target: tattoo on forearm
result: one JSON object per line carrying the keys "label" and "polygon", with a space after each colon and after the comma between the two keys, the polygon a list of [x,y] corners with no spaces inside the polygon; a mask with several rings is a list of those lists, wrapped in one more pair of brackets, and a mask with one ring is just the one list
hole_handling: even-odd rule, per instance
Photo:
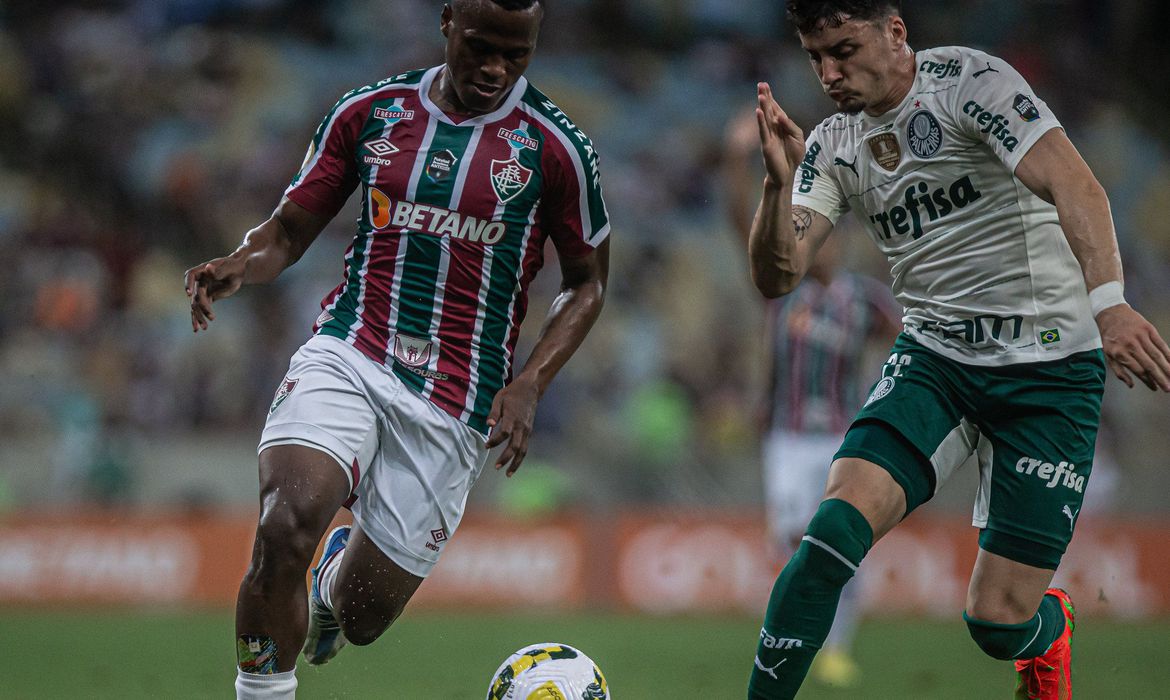
{"label": "tattoo on forearm", "polygon": [[811,228],[813,221],[813,215],[812,211],[804,207],[798,206],[792,208],[792,217],[796,240],[802,240],[807,232]]}

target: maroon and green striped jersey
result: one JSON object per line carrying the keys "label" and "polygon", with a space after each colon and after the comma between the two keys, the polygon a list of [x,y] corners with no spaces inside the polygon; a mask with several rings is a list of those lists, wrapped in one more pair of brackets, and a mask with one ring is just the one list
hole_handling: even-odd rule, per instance
{"label": "maroon and green striped jersey", "polygon": [[875,280],[839,269],[827,286],[807,275],[792,293],[770,302],[767,316],[771,361],[768,403],[768,429],[792,432],[844,434],[864,399],[864,369],[862,365],[867,340],[883,329],[897,326],[902,312],[886,288]]}
{"label": "maroon and green striped jersey", "polygon": [[478,431],[487,433],[486,418],[496,394],[510,379],[515,346],[527,306],[527,289],[542,265],[545,240],[550,237],[559,256],[586,256],[608,236],[610,225],[601,189],[597,155],[591,142],[555,104],[522,77],[495,112],[457,121],[440,110],[427,95],[442,66],[398,75],[346,94],[322,120],[301,168],[285,193],[290,200],[317,214],[333,217],[360,183],[363,204],[354,239],[346,254],[343,282],[325,297],[314,331],[346,340],[368,357],[392,370],[406,385]]}

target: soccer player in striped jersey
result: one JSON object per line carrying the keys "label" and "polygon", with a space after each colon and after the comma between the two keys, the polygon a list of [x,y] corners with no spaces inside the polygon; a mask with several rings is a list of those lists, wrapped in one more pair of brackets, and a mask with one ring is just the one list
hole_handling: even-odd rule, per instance
{"label": "soccer player in striped jersey", "polygon": [[1067,700],[1072,697],[1071,642],[1076,617],[1068,593],[1049,586],[1073,533],[1091,470],[1107,366],[1124,382],[1170,392],[1170,348],[1151,324],[1124,301],[1123,273],[1107,196],[1047,105],[1007,62],[979,51],[956,46],[913,51],[898,0],[789,0],[788,11],[815,73],[839,111],[805,136],[779,105],[767,83],[757,86],[758,131],[767,173],[748,248],[753,280],[766,297],[790,293],[841,216],[851,210],[890,263],[895,296],[905,309],[904,327],[878,380],[835,455],[825,495],[796,552],[776,581],[764,619],[748,689],[750,698],[792,699],[831,626],[838,596],[874,543],[927,500],[973,452],[978,456],[980,476],[973,517],[979,545],[963,617],[973,641],[990,657],[1015,662],[1018,698]]}
{"label": "soccer player in striped jersey", "polygon": [[[901,328],[901,311],[886,287],[876,280],[842,267],[840,238],[829,238],[819,250],[802,282],[789,295],[766,302],[765,319],[768,364],[762,446],[763,484],[770,544],[775,552],[789,558],[799,546],[805,528],[822,499],[832,459],[853,416],[864,400],[863,361],[870,342],[890,342]],[[731,119],[725,141],[723,177],[727,190],[729,219],[745,248],[750,236],[750,208],[758,186],[759,144],[755,109]],[[831,631],[809,673],[820,682],[837,687],[854,687],[860,680],[859,669],[849,654],[859,615],[859,575],[844,588]]]}
{"label": "soccer player in striped jersey", "polygon": [[[488,460],[488,450],[503,445],[494,466],[512,476],[524,460],[537,403],[555,374],[580,345],[601,311],[608,272],[608,222],[594,145],[567,115],[523,77],[534,51],[544,10],[542,0],[454,0],[442,9],[440,29],[446,38],[444,65],[400,74],[347,93],[324,118],[296,175],[272,217],[248,233],[237,251],[192,268],[185,274],[194,331],[204,330],[214,318],[212,304],[247,284],[268,282],[296,261],[359,185],[362,209],[341,284],[326,296],[311,337],[294,356],[271,407],[259,447],[261,509],[251,565],[241,584],[236,617],[239,698],[292,698],[296,689],[295,660],[300,648],[311,665],[327,662],[346,641],[368,645],[392,623],[431,569],[461,519],[468,492]],[[557,252],[563,282],[529,360],[513,374],[513,354],[527,307],[527,288],[542,265],[545,242],[550,238]],[[351,509],[355,525],[331,532],[307,592],[304,573],[325,530],[342,505]]]}

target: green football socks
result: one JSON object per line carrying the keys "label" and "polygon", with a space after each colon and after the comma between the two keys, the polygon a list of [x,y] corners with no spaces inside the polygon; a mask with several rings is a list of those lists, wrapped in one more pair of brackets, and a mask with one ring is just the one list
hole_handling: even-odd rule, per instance
{"label": "green football socks", "polygon": [[862,514],[849,503],[838,499],[830,499],[821,503],[798,549],[778,577],[771,594],[748,688],[748,697],[752,700],[784,700],[794,697],[831,628],[842,589],[853,576],[873,541],[872,528]]}
{"label": "green football socks", "polygon": [[1043,655],[1057,638],[1064,632],[1066,621],[1059,598],[1051,595],[1045,595],[1035,616],[1027,622],[1016,624],[1006,624],[990,622],[963,615],[973,639],[982,650],[991,657],[1002,660],[1017,659],[1029,659]]}

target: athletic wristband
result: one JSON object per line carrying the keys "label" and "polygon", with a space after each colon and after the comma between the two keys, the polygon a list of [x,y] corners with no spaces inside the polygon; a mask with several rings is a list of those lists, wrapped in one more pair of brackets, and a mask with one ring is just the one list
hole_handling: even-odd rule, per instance
{"label": "athletic wristband", "polygon": [[1123,284],[1119,281],[1112,281],[1100,285],[1090,291],[1088,295],[1091,309],[1094,317],[1107,308],[1126,303],[1123,293]]}

